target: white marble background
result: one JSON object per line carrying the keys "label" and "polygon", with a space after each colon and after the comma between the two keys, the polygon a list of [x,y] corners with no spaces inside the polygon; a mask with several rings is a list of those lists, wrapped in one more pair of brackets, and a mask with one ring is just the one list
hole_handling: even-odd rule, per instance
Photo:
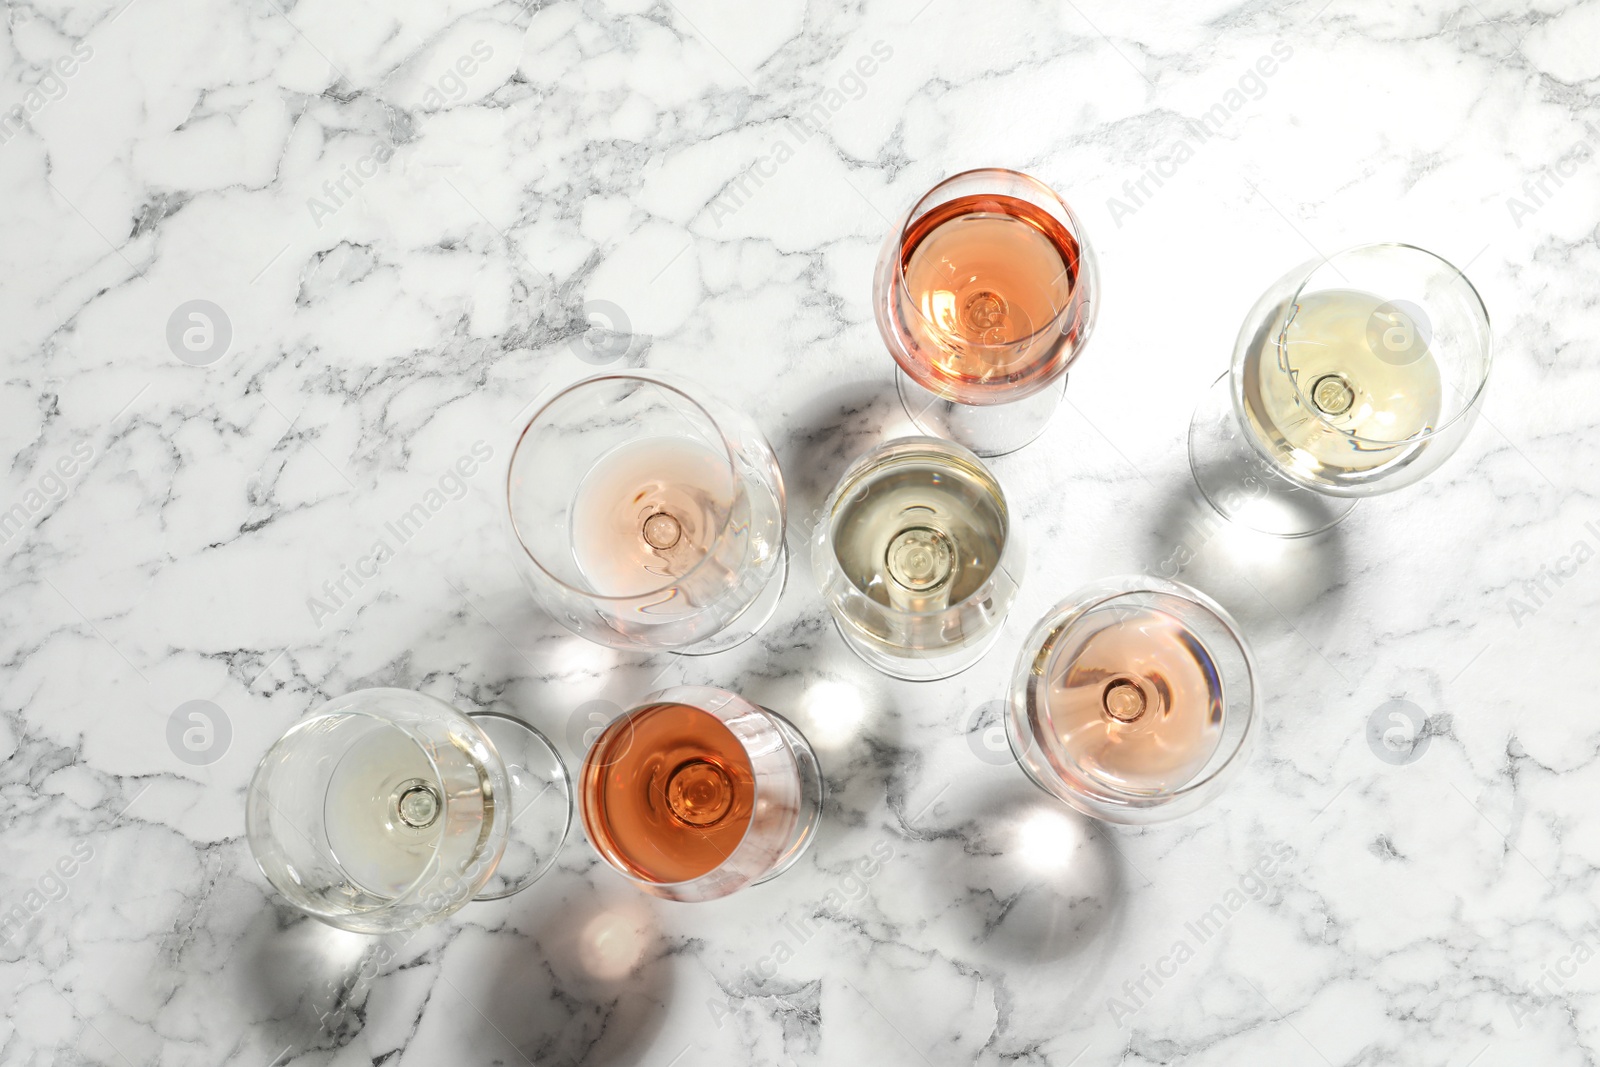
{"label": "white marble background", "polygon": [[[1,36],[0,197],[0,449],[6,457],[0,538],[0,1062],[7,1064],[880,1064],[1577,1065],[1600,1057],[1597,581],[1600,369],[1600,3],[1158,3],[878,0],[855,4],[414,0],[12,0]],[[1082,214],[1102,263],[1104,308],[1059,417],[1038,444],[997,462],[1031,540],[1029,580],[999,649],[965,676],[919,687],[877,677],[842,648],[799,562],[776,619],[752,644],[691,663],[620,655],[572,639],[539,616],[518,585],[502,540],[500,483],[516,419],[542,390],[592,371],[580,355],[690,374],[756,415],[783,460],[799,524],[849,457],[901,424],[869,305],[871,266],[889,220],[940,177],[977,164],[1025,168],[1060,189]],[[817,744],[832,791],[817,846],[790,875],[717,904],[677,906],[641,896],[599,863],[575,829],[556,871],[528,892],[407,938],[370,942],[297,917],[270,894],[243,842],[243,790],[270,740],[327,696],[381,682],[527,716],[575,758],[592,700],[628,705],[665,672],[736,689],[792,716]],[[1183,438],[1193,404],[1226,362],[1239,319],[1266,283],[1307,256],[1378,238],[1413,241],[1466,266],[1493,312],[1498,360],[1484,418],[1459,454],[1421,486],[1367,502],[1333,535],[1291,546],[1193,530]],[[1074,586],[1111,573],[1158,567],[1185,540],[1198,553],[1182,574],[1236,611],[1257,647],[1266,705],[1251,765],[1219,803],[1175,825],[1135,831],[1089,825],[1048,800],[984,745],[1021,633]],[[494,459],[346,603],[328,615],[307,605],[479,440]],[[1426,715],[1422,758],[1391,766],[1368,746],[1369,718],[1397,698]],[[1227,121],[1137,205],[1127,190],[1219,102]],[[168,345],[169,320],[193,299],[216,304],[230,329],[196,352]],[[186,749],[168,726],[188,701],[210,701],[216,728]],[[801,140],[784,119],[822,104],[824,129]],[[1186,927],[1219,902],[1229,919],[1204,941]],[[582,342],[590,313],[616,328],[597,353]],[[876,47],[891,54],[857,82],[849,73]],[[875,845],[893,858],[859,876]]]}

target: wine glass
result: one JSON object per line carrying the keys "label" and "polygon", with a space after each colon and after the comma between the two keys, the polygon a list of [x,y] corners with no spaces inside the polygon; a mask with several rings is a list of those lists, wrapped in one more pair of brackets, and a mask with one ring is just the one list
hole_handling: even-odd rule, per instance
{"label": "wine glass", "polygon": [[508,505],[517,567],[533,597],[563,626],[590,641],[618,648],[705,653],[721,651],[751,637],[775,610],[786,577],[784,484],[775,456],[753,420],[676,379],[654,373],[619,373],[590,377],[562,390],[532,416],[518,440],[509,468]]}
{"label": "wine glass", "polygon": [[589,749],[580,777],[580,812],[590,843],[610,865],[648,893],[671,900],[705,902],[778,876],[792,866],[813,840],[820,818],[824,787],[816,757],[805,737],[785,719],[730,692],[703,686],[675,686],[649,695],[641,704],[612,722]]}
{"label": "wine glass", "polygon": [[364,689],[328,702],[288,730],[265,754],[249,787],[246,809],[248,842],[262,874],[293,906],[333,926],[360,933],[387,933],[441,920],[471,901],[498,899],[520,891],[547,871],[565,837],[571,821],[572,797],[565,767],[549,740],[524,722],[498,713],[465,714],[437,698],[402,689]]}
{"label": "wine glass", "polygon": [[1144,824],[1189,814],[1215,796],[1243,763],[1259,705],[1253,657],[1239,627],[1221,606],[1191,587],[1147,575],[1108,579],[1077,591],[1046,615],[1026,638],[1012,679],[1006,731],[1019,765],[1038,786],[1085,815],[1113,823]]}
{"label": "wine glass", "polygon": [[990,168],[962,172],[937,184],[915,204],[884,242],[875,272],[874,304],[879,330],[897,366],[897,388],[908,415],[922,432],[956,441],[981,456],[996,456],[1019,449],[1042,433],[1060,402],[1068,368],[1080,353],[1092,330],[1098,297],[1095,259],[1080,222],[1063,200],[1045,184],[1020,172]]}
{"label": "wine glass", "polygon": [[998,481],[972,451],[952,442],[929,436],[892,439],[857,458],[846,470],[825,503],[812,540],[813,562],[819,585],[845,643],[867,663],[887,675],[908,680],[930,680],[952,676],[977,662],[993,645],[1016,594],[1026,561],[1023,540]]}
{"label": "wine glass", "polygon": [[1395,491],[1431,473],[1457,449],[1475,421],[1484,399],[1491,360],[1490,318],[1478,294],[1462,272],[1435,254],[1406,244],[1372,244],[1306,263],[1285,275],[1262,295],[1240,328],[1230,371],[1216,381],[1196,411],[1189,433],[1189,462],[1202,495],[1221,514],[1252,529],[1283,537],[1305,536],[1327,529],[1347,515],[1359,497]]}

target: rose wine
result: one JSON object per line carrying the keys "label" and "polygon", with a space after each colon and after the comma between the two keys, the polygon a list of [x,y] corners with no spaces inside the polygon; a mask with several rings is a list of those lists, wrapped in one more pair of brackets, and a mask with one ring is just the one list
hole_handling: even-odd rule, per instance
{"label": "rose wine", "polygon": [[1337,480],[1340,474],[1368,470],[1400,458],[1405,441],[1434,427],[1441,412],[1441,375],[1425,336],[1402,313],[1373,294],[1349,290],[1324,290],[1303,297],[1280,342],[1270,338],[1247,356],[1244,393],[1247,421],[1260,440],[1304,475],[1317,480]]}
{"label": "rose wine", "polygon": [[999,562],[1007,533],[1008,517],[1000,486],[986,469],[958,451],[930,441],[926,447],[907,453],[892,453],[838,488],[831,530],[833,552],[843,574],[860,592],[881,604],[902,612],[936,612],[967,598],[990,578]]}
{"label": "rose wine", "polygon": [[735,497],[733,477],[725,454],[689,437],[659,436],[628,442],[599,459],[577,487],[571,510],[571,542],[575,560],[595,593],[616,598],[650,593],[687,573],[705,558],[730,515]]}
{"label": "rose wine", "polygon": [[937,206],[914,221],[903,234],[899,256],[908,301],[891,300],[891,319],[910,361],[901,365],[914,380],[937,392],[950,387],[988,393],[992,403],[1026,393],[1055,378],[1061,364],[1072,355],[1075,324],[1056,321],[1071,304],[1079,273],[1079,245],[1061,221],[1039,206],[1014,196],[985,194],[963,196]]}
{"label": "rose wine", "polygon": [[702,709],[679,703],[647,705],[612,723],[591,748],[582,772],[582,818],[591,843],[610,861],[639,879],[660,884],[683,883],[707,874],[725,862],[743,840],[754,810],[755,782],[751,759],[736,736],[718,717]]}
{"label": "rose wine", "polygon": [[1034,671],[1026,692],[1026,711],[1033,738],[1050,764],[1067,778],[1086,777],[1122,793],[1161,794],[1182,787],[1206,767],[1221,739],[1225,703],[1218,668],[1202,641],[1178,617],[1153,607],[1135,608],[1106,604],[1089,610],[1049,636],[1034,659]]}

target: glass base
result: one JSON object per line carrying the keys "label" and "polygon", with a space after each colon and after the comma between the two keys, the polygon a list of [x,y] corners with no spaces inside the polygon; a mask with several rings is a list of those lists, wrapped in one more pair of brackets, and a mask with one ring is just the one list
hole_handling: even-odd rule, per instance
{"label": "glass base", "polygon": [[895,374],[898,393],[907,415],[922,433],[956,442],[985,458],[1004,455],[1022,448],[1039,437],[1049,425],[1064,395],[1067,376],[1032,396],[1013,402],[983,406],[957,403],[927,389],[915,381],[896,364]]}
{"label": "glass base", "polygon": [[949,678],[968,669],[984,657],[997,642],[1003,628],[1004,618],[997,619],[988,634],[973,643],[946,650],[928,650],[920,654],[897,655],[884,651],[882,647],[850,633],[842,622],[835,616],[835,626],[844,644],[864,662],[882,674],[906,681],[934,681]]}
{"label": "glass base", "polygon": [[494,873],[474,901],[498,900],[517,893],[544,875],[550,869],[570,829],[573,807],[573,794],[567,770],[555,748],[542,733],[520,720],[498,712],[481,712],[470,716],[488,736],[506,766],[511,781],[510,796],[506,799],[512,813],[509,840]]}
{"label": "glass base", "polygon": [[777,608],[786,584],[789,566],[789,552],[785,545],[780,551],[779,566],[757,597],[724,628],[711,636],[691,645],[670,650],[676,654],[695,656],[719,653],[740,645],[751,638],[771,619]]}
{"label": "glass base", "polygon": [[1347,516],[1357,501],[1314,492],[1287,479],[1246,440],[1232,401],[1230,374],[1225,372],[1207,391],[1193,416],[1188,437],[1189,464],[1198,487],[1207,502],[1227,519],[1252,530],[1283,538],[1303,537],[1326,531]]}
{"label": "glass base", "polygon": [[792,843],[770,871],[752,883],[758,885],[777,877],[792,867],[809,847],[820,825],[824,796],[824,785],[818,760],[810,744],[801,732],[780,714],[762,707],[772,718],[793,753],[801,783],[799,819]]}

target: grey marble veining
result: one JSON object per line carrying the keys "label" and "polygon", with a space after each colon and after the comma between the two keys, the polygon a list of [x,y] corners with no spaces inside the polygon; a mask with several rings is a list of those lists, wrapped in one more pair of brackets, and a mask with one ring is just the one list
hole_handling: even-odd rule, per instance
{"label": "grey marble veining", "polygon": [[[715,4],[702,0],[462,4],[17,2],[0,30],[0,427],[7,463],[0,508],[0,1063],[11,1064],[1078,1064],[1578,1065],[1600,1056],[1600,822],[1596,818],[1600,350],[1600,2],[1385,5],[869,0],[861,5]],[[1044,438],[996,463],[1030,539],[1029,576],[997,650],[961,677],[921,686],[876,676],[842,647],[798,552],[778,615],[754,642],[710,659],[641,658],[583,644],[542,617],[519,586],[502,538],[502,481],[517,424],[540,392],[606,366],[650,366],[696,378],[761,422],[789,478],[791,546],[849,458],[905,426],[870,310],[870,269],[889,222],[938,178],[978,164],[1023,168],[1058,188],[1081,214],[1100,259],[1104,298],[1096,333]],[[674,905],[637,895],[573,834],[555,871],[529,891],[404,938],[360,939],[297,917],[268,891],[243,842],[243,794],[255,761],[277,734],[326,697],[374,683],[526,716],[576,760],[590,719],[674,677],[730,687],[793,718],[816,744],[831,791],[816,848],[784,878],[711,905]],[[1183,442],[1190,415],[1259,291],[1307,256],[1384,238],[1414,242],[1464,266],[1493,314],[1498,359],[1483,421],[1440,472],[1307,543],[1271,544],[1211,523],[1193,504]],[[1137,569],[1177,571],[1235,611],[1256,647],[1265,701],[1255,752],[1231,791],[1192,818],[1143,831],[1090,825],[1044,797],[989,742],[1018,642],[1035,619],[1080,583]],[[1380,760],[1396,700],[1426,734],[1419,759]],[[430,515],[355,582],[389,523],[421,501]]]}

